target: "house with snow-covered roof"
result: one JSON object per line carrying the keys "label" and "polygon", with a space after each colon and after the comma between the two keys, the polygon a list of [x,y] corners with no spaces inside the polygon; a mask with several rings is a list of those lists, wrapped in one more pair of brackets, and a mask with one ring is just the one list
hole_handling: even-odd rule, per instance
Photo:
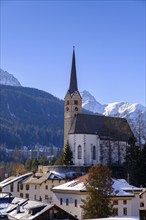
{"label": "house with snow-covered roof", "polygon": [[94,165],[98,163],[107,164],[124,164],[126,154],[129,140],[134,137],[133,133],[126,119],[123,118],[109,117],[97,114],[82,114],[82,99],[80,93],[78,89],[76,69],[75,52],[73,48],[72,64],[70,80],[70,84],[64,99],[64,147],[68,141],[73,154],[73,163],[76,165]]}
{"label": "house with snow-covered roof", "polygon": [[[54,194],[53,197],[53,203],[59,206],[76,217],[80,219],[83,218],[83,211],[81,207],[82,203],[82,200],[85,200],[87,196],[86,186],[85,185],[88,174],[68,182],[59,186],[53,187],[52,190]],[[111,199],[113,206],[113,215],[118,216],[139,216],[139,210],[140,204],[139,195],[142,190],[141,188],[135,187],[127,183],[126,180],[120,179],[113,179],[113,186],[114,192],[112,196],[111,195]]]}
{"label": "house with snow-covered roof", "polygon": [[52,187],[57,186],[66,182],[67,180],[65,175],[54,171],[49,171],[51,172],[43,173],[36,173],[28,179],[27,180],[20,183],[19,188],[19,196],[20,198],[24,198],[32,200],[41,201],[45,203],[49,203],[52,204],[52,198],[53,196]]}
{"label": "house with snow-covered roof", "polygon": [[19,184],[25,180],[27,180],[31,175],[32,177],[32,172],[28,173],[15,177],[17,176],[13,176],[6,179],[0,182],[0,192],[3,192],[10,193],[14,196],[15,196],[19,197],[20,193],[19,195]]}
{"label": "house with snow-covered roof", "polygon": [[78,218],[76,218],[59,207],[55,205],[51,205],[45,204],[41,202],[29,200],[24,201],[24,200],[19,198],[15,198],[9,206],[7,210],[9,220],[44,220],[49,219],[53,220],[58,219],[62,219],[75,220]]}

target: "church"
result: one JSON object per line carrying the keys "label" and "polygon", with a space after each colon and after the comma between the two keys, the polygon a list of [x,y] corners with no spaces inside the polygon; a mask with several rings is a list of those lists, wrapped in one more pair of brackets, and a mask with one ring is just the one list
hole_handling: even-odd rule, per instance
{"label": "church", "polygon": [[130,127],[126,119],[122,118],[109,117],[101,115],[95,114],[82,114],[82,99],[80,93],[78,89],[77,80],[76,67],[75,52],[73,48],[72,64],[71,69],[70,83],[69,88],[64,99],[64,147],[68,141],[70,147],[73,154],[73,161],[74,165],[88,165],[88,166],[100,163],[108,165],[113,165],[115,164],[122,165],[125,159],[129,139],[134,137]]}

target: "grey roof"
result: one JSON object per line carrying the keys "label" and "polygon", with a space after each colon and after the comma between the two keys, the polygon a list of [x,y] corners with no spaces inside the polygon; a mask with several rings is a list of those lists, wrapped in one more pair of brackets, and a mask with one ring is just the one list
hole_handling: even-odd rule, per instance
{"label": "grey roof", "polygon": [[123,141],[127,141],[134,136],[128,123],[126,119],[122,118],[109,117],[105,116],[97,115],[77,114],[77,116],[76,116],[69,132],[69,134],[95,134],[99,135],[100,139],[104,139],[107,140],[107,139]]}
{"label": "grey roof", "polygon": [[70,85],[68,92],[69,90],[70,94],[72,94],[76,91],[78,90],[77,85],[77,80],[76,71],[75,56],[75,52],[73,48],[72,64],[71,70]]}

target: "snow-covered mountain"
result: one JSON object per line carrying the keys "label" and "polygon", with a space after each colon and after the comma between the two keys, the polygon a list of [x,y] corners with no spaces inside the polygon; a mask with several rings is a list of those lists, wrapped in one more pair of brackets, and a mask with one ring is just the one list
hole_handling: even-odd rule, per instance
{"label": "snow-covered mountain", "polygon": [[11,74],[8,73],[8,72],[1,69],[0,70],[0,84],[4,85],[17,86],[21,86],[20,82]]}
{"label": "snow-covered mountain", "polygon": [[96,100],[88,91],[83,91],[82,93],[81,91],[82,101],[82,107],[95,113],[99,113],[104,115],[107,116],[119,117],[126,118],[128,121],[134,133],[138,140],[140,137],[141,141],[142,141],[146,140],[146,107],[142,106],[144,105],[138,104],[136,103],[132,104],[125,102],[118,102],[106,104],[101,104],[98,102]]}

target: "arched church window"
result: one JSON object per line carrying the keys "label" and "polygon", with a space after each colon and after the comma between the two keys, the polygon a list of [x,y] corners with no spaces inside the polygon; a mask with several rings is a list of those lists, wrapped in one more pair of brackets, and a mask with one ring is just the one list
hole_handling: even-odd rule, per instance
{"label": "arched church window", "polygon": [[78,147],[78,159],[82,159],[82,148],[80,144]]}
{"label": "arched church window", "polygon": [[93,146],[92,157],[93,160],[96,160],[96,148],[97,147]]}

